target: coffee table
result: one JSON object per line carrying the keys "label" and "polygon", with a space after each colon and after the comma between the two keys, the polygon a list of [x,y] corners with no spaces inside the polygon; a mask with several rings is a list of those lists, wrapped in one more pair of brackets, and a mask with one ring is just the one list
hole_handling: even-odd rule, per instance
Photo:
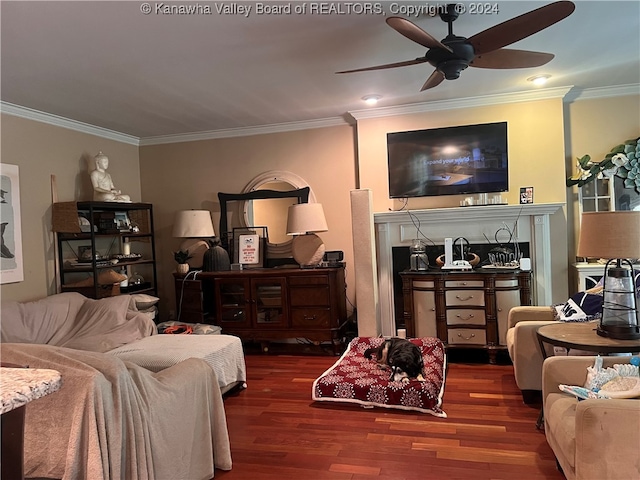
{"label": "coffee table", "polygon": [[[592,352],[596,354],[629,353],[636,353],[640,352],[640,339],[630,340],[620,340],[598,335],[596,331],[599,321],[585,322],[558,322],[560,321],[540,327],[537,331],[537,336],[542,354],[544,359],[547,357],[544,345],[545,343],[570,349],[575,349]],[[543,423],[543,414],[542,408],[536,426],[539,430]]]}

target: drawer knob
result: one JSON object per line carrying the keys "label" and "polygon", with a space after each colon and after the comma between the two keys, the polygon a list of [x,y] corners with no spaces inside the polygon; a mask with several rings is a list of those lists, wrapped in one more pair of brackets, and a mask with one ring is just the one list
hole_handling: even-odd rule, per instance
{"label": "drawer knob", "polygon": [[471,314],[465,317],[464,317],[459,314],[458,313],[457,317],[463,320],[467,320],[471,319],[475,317],[475,315]]}
{"label": "drawer knob", "polygon": [[469,334],[471,335],[467,337],[465,337],[460,333],[457,334],[458,337],[463,339],[464,340],[469,340],[475,337],[475,334],[473,333]]}
{"label": "drawer knob", "polygon": [[461,301],[467,301],[473,299],[473,295],[467,296],[469,297],[464,297],[464,298],[458,295],[456,295],[456,299],[457,299]]}
{"label": "drawer knob", "polygon": [[303,316],[304,320],[315,320],[317,318],[316,315],[305,315]]}

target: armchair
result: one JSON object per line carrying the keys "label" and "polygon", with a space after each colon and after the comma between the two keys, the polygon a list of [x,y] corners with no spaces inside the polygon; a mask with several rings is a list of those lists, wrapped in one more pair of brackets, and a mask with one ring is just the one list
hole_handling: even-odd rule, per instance
{"label": "armchair", "polygon": [[[542,389],[542,367],[544,358],[540,349],[536,333],[539,327],[555,321],[553,311],[550,306],[519,306],[511,309],[508,318],[508,328],[506,336],[506,342],[510,358],[513,364],[516,383],[522,394],[524,402],[528,404],[539,402]],[[548,355],[553,355],[553,348],[548,346]]]}
{"label": "armchair", "polygon": [[[573,396],[559,391],[558,385],[585,385],[588,367],[594,364],[595,356],[558,356],[547,358],[544,362],[542,371],[543,405],[544,413],[545,435],[567,480],[580,479],[606,480],[635,479],[640,477],[640,399],[591,399],[579,401]],[[608,367],[618,363],[628,363],[631,357],[603,357],[603,366]]]}

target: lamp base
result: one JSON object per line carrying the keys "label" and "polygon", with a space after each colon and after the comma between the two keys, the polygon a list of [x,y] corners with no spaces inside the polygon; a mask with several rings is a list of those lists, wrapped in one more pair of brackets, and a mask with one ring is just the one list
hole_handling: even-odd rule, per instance
{"label": "lamp base", "polygon": [[596,331],[599,336],[615,339],[622,340],[629,340],[640,339],[640,326],[627,325],[623,326],[615,325],[598,325]]}
{"label": "lamp base", "polygon": [[320,237],[313,233],[307,233],[309,234],[295,236],[292,241],[291,249],[294,260],[302,267],[314,267],[319,265],[323,258],[325,251],[325,247]]}

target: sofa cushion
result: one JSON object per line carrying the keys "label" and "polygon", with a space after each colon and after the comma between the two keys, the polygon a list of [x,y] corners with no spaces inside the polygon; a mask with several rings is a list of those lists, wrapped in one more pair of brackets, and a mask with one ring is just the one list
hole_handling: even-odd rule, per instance
{"label": "sofa cushion", "polygon": [[576,442],[575,438],[576,432],[575,427],[576,407],[578,402],[575,397],[560,393],[550,393],[545,402],[545,408],[544,412],[545,420],[545,428],[547,432],[547,438],[550,443],[556,443],[556,445],[551,445],[555,452],[558,448],[562,453],[562,456],[567,460],[573,469],[575,469],[575,456]]}

